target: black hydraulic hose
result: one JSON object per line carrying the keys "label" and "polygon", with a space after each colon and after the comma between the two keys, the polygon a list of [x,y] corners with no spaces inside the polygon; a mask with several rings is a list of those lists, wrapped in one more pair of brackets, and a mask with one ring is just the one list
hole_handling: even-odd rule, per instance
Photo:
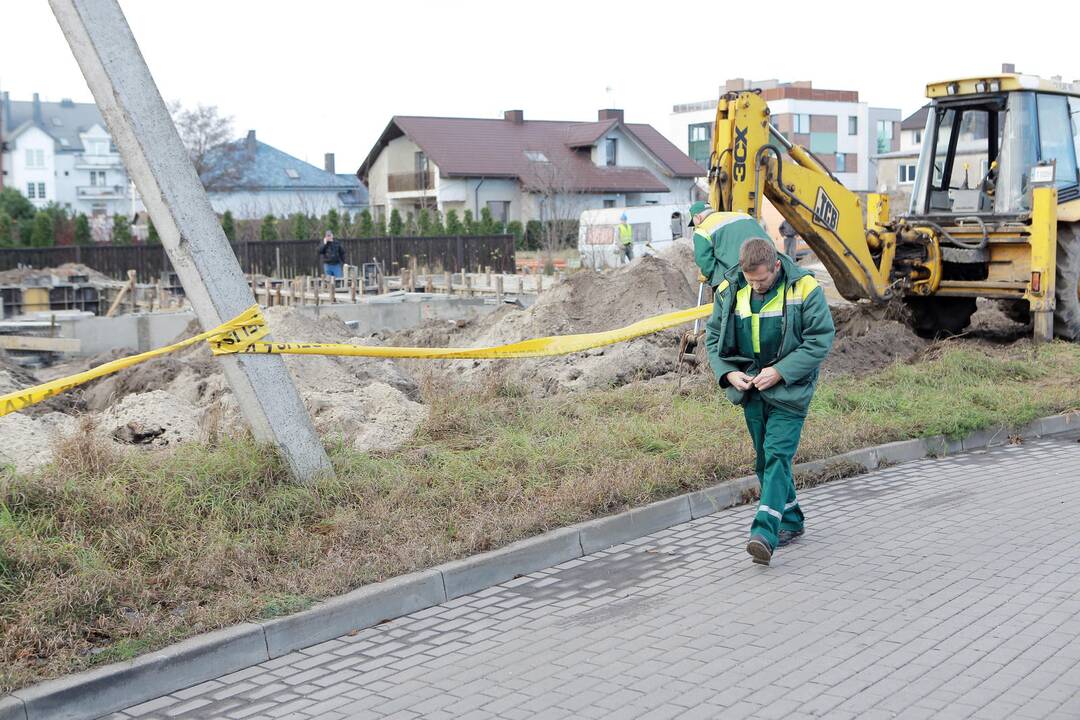
{"label": "black hydraulic hose", "polygon": [[962,240],[952,235],[938,224],[928,220],[910,219],[904,218],[905,221],[913,225],[920,225],[929,227],[939,233],[946,239],[958,247],[963,249],[974,250],[980,250],[984,249],[988,246],[989,234],[986,224],[982,219],[976,216],[969,216],[957,218],[957,222],[974,220],[980,226],[983,236],[979,241],[972,243],[966,240]]}

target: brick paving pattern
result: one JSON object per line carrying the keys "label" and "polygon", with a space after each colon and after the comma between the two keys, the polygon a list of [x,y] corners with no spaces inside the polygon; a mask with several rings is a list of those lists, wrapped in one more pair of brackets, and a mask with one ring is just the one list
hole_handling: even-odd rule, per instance
{"label": "brick paving pattern", "polygon": [[907,464],[815,488],[800,495],[809,520],[805,537],[777,553],[770,568],[753,565],[743,549],[752,508],[730,509],[184,690],[107,716],[118,720],[440,718],[814,718],[875,720],[879,718],[1079,718],[1080,714],[1080,526],[1080,445],[1075,435],[1036,440],[983,452]]}

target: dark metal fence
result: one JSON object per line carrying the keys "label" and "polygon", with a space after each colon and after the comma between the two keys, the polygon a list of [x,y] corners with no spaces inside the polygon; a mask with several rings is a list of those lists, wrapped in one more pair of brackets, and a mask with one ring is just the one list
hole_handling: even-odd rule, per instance
{"label": "dark metal fence", "polygon": [[[426,266],[433,271],[441,270],[453,272],[481,269],[488,266],[499,272],[515,272],[514,239],[512,235],[481,236],[350,238],[340,239],[346,253],[346,262],[355,265],[371,262],[380,264],[387,274],[395,274],[415,257],[419,266]],[[25,266],[39,268],[54,267],[67,262],[81,263],[115,279],[127,279],[127,270],[136,269],[139,281],[148,282],[173,269],[164,250],[160,245],[142,245],[120,246],[103,245],[38,248],[0,248],[0,271]],[[321,270],[317,253],[320,241],[261,241],[236,243],[232,246],[244,272],[287,277],[319,274]]]}

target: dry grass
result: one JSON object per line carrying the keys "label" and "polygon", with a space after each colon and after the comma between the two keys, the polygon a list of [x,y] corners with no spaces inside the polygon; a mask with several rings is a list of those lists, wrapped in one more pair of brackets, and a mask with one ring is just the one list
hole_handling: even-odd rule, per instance
{"label": "dry grass", "polygon": [[[106,661],[119,660],[189,635],[248,619],[292,612],[321,597],[454,558],[494,548],[522,537],[750,473],[752,457],[741,415],[703,378],[674,392],[674,384],[643,383],[611,390],[538,399],[498,381],[467,397],[427,384],[423,390],[432,415],[418,436],[400,451],[375,456],[331,447],[338,478],[307,486],[292,485],[275,453],[244,438],[180,447],[168,456],[115,455],[79,432],[58,450],[56,463],[35,475],[0,475],[0,691]],[[1057,344],[1044,349],[1037,364],[1008,351],[948,349],[935,359],[865,377],[835,379],[821,387],[804,434],[799,459],[821,458],[873,443],[944,432],[956,434],[998,423],[1020,425],[1049,412],[1080,408],[1080,347]]]}

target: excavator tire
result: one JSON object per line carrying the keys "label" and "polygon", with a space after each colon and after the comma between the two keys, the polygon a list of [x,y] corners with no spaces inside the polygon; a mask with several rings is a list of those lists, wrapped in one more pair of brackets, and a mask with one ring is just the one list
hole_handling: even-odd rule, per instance
{"label": "excavator tire", "polygon": [[916,334],[924,338],[933,338],[946,337],[959,334],[970,324],[970,319],[976,310],[976,302],[974,298],[936,297],[912,297],[905,300],[910,313],[909,323]]}
{"label": "excavator tire", "polygon": [[1070,341],[1080,341],[1080,223],[1059,223],[1057,241],[1055,322],[1054,329],[1056,336]]}

